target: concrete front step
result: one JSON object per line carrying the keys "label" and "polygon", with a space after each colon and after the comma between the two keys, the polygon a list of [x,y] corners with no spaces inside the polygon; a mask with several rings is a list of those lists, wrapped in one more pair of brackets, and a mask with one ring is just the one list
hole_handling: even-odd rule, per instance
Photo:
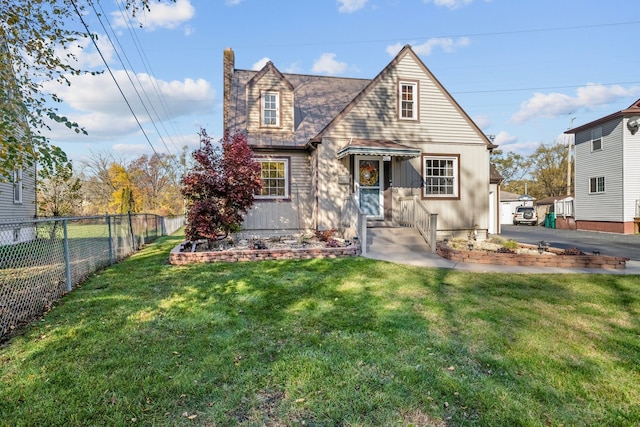
{"label": "concrete front step", "polygon": [[411,251],[430,251],[430,247],[425,241],[416,228],[410,227],[387,227],[383,228],[371,228],[367,229],[367,247],[369,251],[383,252],[388,251],[402,252]]}

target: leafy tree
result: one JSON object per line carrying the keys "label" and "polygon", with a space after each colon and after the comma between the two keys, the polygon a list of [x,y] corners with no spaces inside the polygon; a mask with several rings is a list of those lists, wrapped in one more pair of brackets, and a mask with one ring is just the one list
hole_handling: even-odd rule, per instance
{"label": "leafy tree", "polygon": [[492,152],[491,156],[491,160],[502,177],[503,181],[502,186],[505,190],[515,192],[520,192],[523,190],[517,190],[521,187],[529,172],[531,167],[531,162],[529,158],[513,152],[504,152],[498,149]]}
{"label": "leafy tree", "polygon": [[154,213],[162,215],[174,215],[183,212],[183,199],[180,186],[181,172],[181,166],[174,155],[160,154],[155,154],[151,156],[144,155],[130,163],[128,167],[129,173],[140,194],[141,211]]}
{"label": "leafy tree", "polygon": [[77,213],[77,207],[81,202],[82,199],[80,178],[74,175],[71,162],[63,165],[57,164],[53,173],[46,169],[43,169],[38,172],[39,183],[37,190],[38,209],[41,214],[45,216],[52,216],[56,217],[73,215]]}
{"label": "leafy tree", "polygon": [[534,153],[530,156],[532,167],[530,175],[534,183],[533,190],[529,193],[533,196],[540,199],[545,197],[566,195],[567,183],[567,148],[565,144],[559,143],[552,145],[540,144]]}
{"label": "leafy tree", "polygon": [[261,189],[260,172],[260,165],[252,159],[252,153],[246,141],[245,135],[241,133],[225,136],[219,145],[213,145],[203,130],[202,147],[193,153],[194,167],[183,179],[183,194],[188,201],[186,235],[189,240],[205,239],[216,239],[227,236],[242,223],[242,216],[254,203],[254,195]]}
{"label": "leafy tree", "polygon": [[[0,0],[0,15],[3,21],[0,27],[0,118],[0,181],[10,180],[12,172],[20,167],[25,169],[37,163],[54,174],[57,167],[64,167],[67,161],[66,154],[58,147],[51,145],[43,132],[49,129],[47,122],[51,120],[62,123],[75,132],[86,133],[80,125],[59,114],[55,104],[62,101],[57,95],[43,92],[43,82],[56,81],[62,84],[70,84],[68,76],[81,74],[72,49],[80,44],[81,39],[89,37],[79,21],[81,16],[94,0]],[[149,10],[152,0],[126,0],[125,5],[132,15]]]}

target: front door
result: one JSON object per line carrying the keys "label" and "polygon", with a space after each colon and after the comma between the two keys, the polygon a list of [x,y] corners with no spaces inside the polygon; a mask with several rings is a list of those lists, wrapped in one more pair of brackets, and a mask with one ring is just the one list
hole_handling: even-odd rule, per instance
{"label": "front door", "polygon": [[357,156],[355,164],[355,178],[359,188],[359,203],[361,211],[366,214],[369,219],[383,219],[384,215],[383,206],[383,195],[384,171],[382,157],[368,156]]}

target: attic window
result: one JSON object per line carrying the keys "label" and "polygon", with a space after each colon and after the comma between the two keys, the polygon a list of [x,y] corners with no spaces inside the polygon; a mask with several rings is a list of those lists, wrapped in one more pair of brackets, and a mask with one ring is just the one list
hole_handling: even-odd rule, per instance
{"label": "attic window", "polygon": [[399,120],[418,120],[418,83],[409,81],[399,81]]}
{"label": "attic window", "polygon": [[278,92],[262,92],[262,109],[261,113],[262,119],[262,125],[265,126],[275,127],[279,126],[279,105],[280,101]]}
{"label": "attic window", "polygon": [[602,149],[602,129],[600,126],[599,128],[593,129],[591,132],[591,151],[601,151]]}

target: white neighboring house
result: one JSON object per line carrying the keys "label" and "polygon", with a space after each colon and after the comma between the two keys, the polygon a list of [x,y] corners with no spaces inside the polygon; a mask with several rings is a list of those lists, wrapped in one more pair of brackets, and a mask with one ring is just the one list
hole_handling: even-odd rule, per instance
{"label": "white neighboring house", "polygon": [[577,229],[633,234],[639,232],[640,216],[640,134],[640,98],[627,108],[596,120],[566,131],[565,133],[575,135],[575,220]]}

